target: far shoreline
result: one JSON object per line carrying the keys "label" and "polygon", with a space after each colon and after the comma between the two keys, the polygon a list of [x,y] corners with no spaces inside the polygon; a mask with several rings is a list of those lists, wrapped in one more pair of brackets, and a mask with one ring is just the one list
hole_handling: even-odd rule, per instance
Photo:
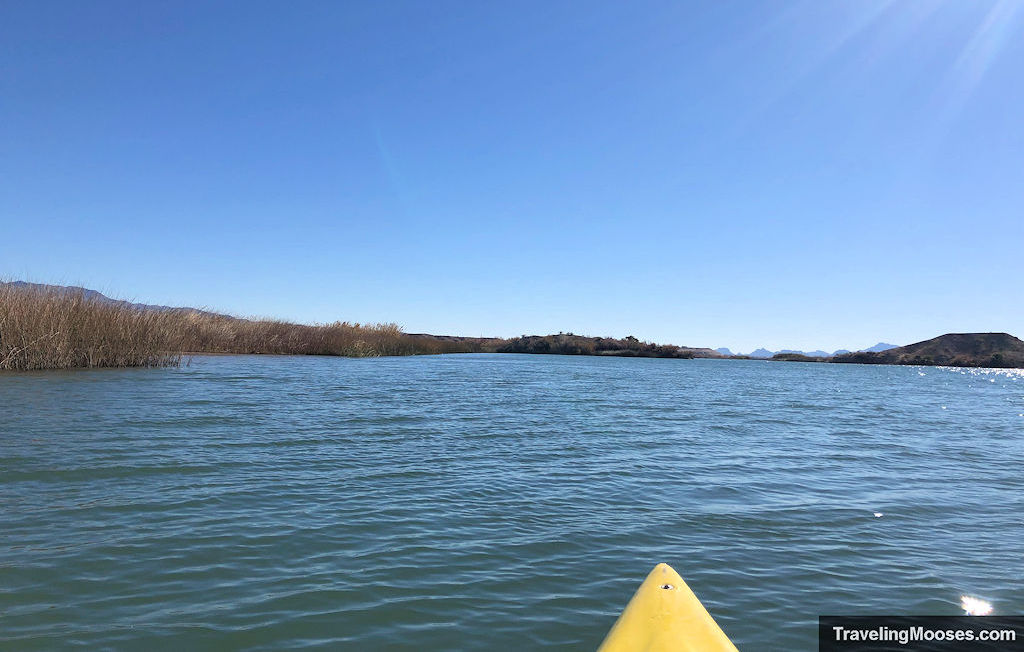
{"label": "far shoreline", "polygon": [[23,370],[181,366],[182,359],[206,355],[315,355],[356,358],[469,353],[510,353],[682,359],[760,359],[772,362],[798,362],[1001,368],[1024,368],[1024,342],[1008,333],[951,333],[913,344],[880,351],[862,351],[821,358],[797,353],[780,353],[768,358],[730,355],[708,348],[653,343],[629,335],[623,338],[583,336],[568,332],[546,335],[524,335],[512,338],[472,337],[408,333],[395,323],[364,324],[338,321],[326,324],[304,324],[268,319],[246,319],[204,310],[150,305],[117,300],[84,288],[0,281],[0,370]]}

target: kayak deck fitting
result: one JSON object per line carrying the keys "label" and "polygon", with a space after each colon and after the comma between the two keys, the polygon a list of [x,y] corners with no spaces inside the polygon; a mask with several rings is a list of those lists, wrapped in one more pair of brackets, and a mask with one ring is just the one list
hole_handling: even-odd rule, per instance
{"label": "kayak deck fitting", "polygon": [[670,652],[738,652],[735,647],[676,571],[664,563],[660,563],[648,575],[617,620],[599,648],[597,652]]}

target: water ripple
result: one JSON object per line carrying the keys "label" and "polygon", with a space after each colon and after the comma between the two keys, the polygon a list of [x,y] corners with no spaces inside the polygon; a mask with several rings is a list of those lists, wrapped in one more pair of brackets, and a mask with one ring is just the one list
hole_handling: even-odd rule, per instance
{"label": "water ripple", "polygon": [[150,648],[172,640],[181,648],[479,649],[536,648],[591,650],[598,644],[642,577],[660,560],[675,565],[742,649],[815,649],[818,613],[960,613],[960,595],[980,596],[1002,614],[1024,611],[1018,578],[1024,575],[1024,394],[1019,371],[744,362],[473,355],[366,360],[270,357],[197,357],[184,369],[0,375],[0,501],[5,519],[0,539],[0,642],[11,648]]}

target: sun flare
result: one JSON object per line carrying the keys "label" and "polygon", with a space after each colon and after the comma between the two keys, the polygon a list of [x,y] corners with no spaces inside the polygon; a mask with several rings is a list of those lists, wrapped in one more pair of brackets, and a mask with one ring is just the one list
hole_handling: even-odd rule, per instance
{"label": "sun flare", "polygon": [[961,598],[961,606],[967,615],[976,616],[982,616],[991,614],[993,609],[992,604],[979,598],[963,595]]}

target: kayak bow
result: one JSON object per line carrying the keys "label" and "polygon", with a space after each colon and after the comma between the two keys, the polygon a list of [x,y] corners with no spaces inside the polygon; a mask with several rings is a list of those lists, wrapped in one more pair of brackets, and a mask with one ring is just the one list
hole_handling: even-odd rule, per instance
{"label": "kayak bow", "polygon": [[604,640],[597,652],[738,652],[731,642],[680,576],[667,564],[659,563],[641,585]]}

